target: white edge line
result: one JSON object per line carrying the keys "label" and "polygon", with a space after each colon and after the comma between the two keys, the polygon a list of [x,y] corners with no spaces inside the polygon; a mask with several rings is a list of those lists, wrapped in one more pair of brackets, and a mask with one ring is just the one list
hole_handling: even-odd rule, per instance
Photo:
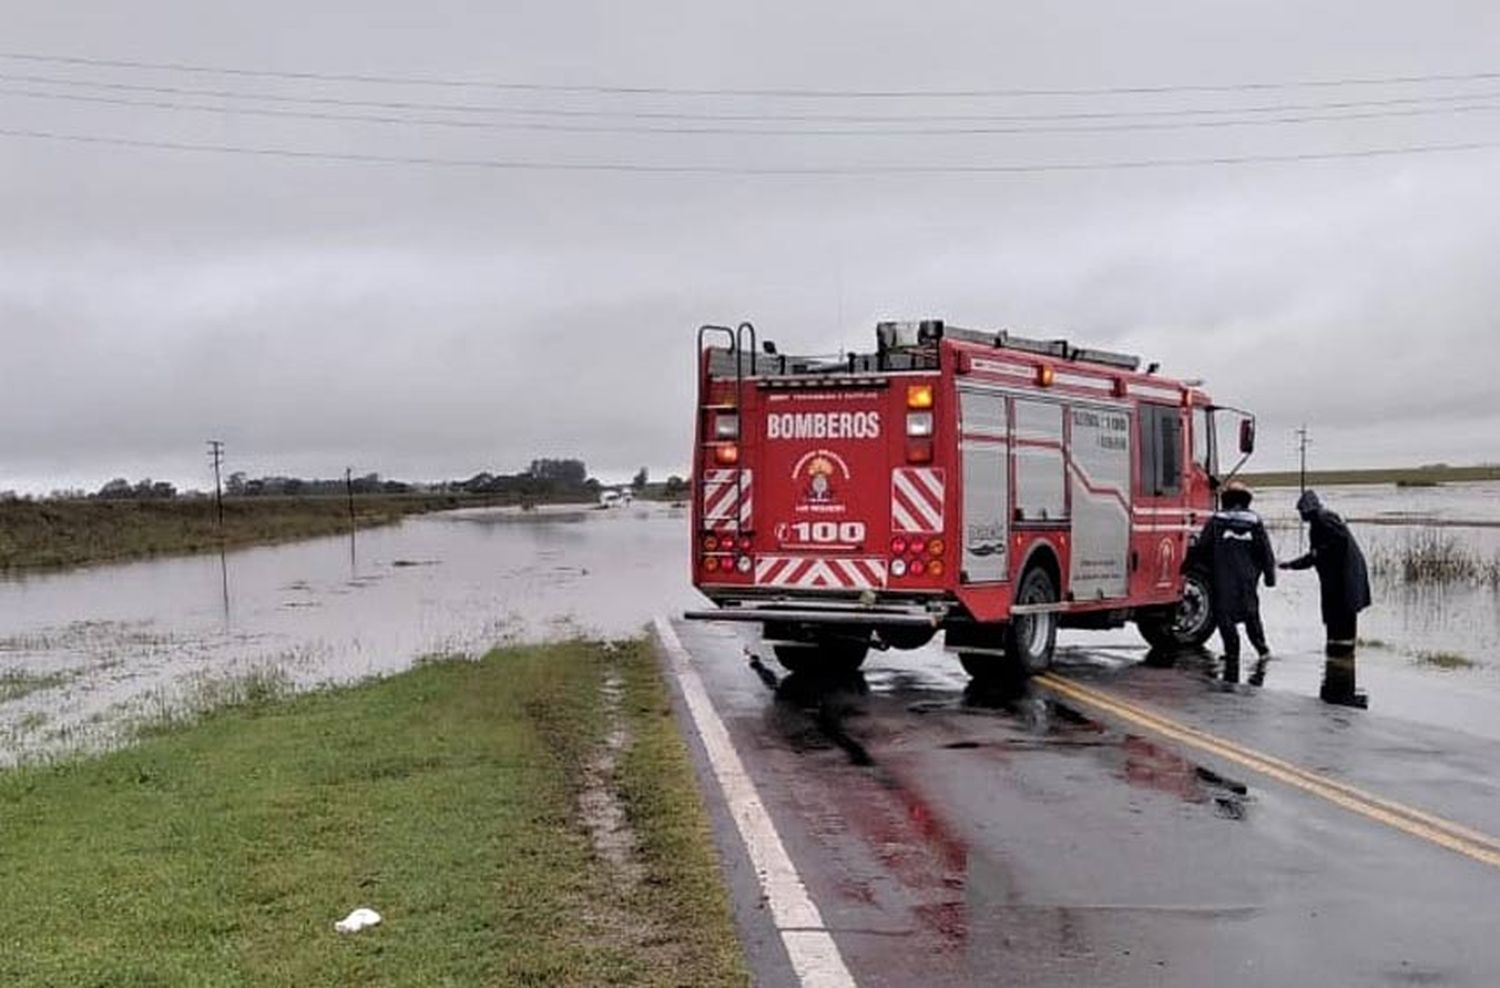
{"label": "white edge line", "polygon": [[778,833],[730,739],[728,731],[712,705],[702,681],[669,621],[659,615],[654,622],[658,642],[667,654],[708,759],[753,866],[792,966],[801,984],[813,988],[855,988],[856,984],[806,887],[786,851]]}

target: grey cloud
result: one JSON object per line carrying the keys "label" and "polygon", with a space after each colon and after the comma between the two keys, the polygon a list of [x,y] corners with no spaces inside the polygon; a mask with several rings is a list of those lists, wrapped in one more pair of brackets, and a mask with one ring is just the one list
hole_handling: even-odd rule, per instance
{"label": "grey cloud", "polygon": [[[115,473],[204,482],[202,439],[228,439],[232,463],[255,472],[335,473],[347,464],[417,478],[521,466],[534,455],[577,453],[612,475],[685,469],[691,439],[692,330],[700,321],[750,318],[791,349],[866,347],[876,318],[933,315],[972,325],[1005,325],[1138,351],[1263,416],[1264,467],[1287,464],[1291,446],[1276,440],[1305,419],[1320,438],[1316,456],[1329,465],[1496,458],[1490,372],[1500,355],[1493,259],[1500,253],[1500,203],[1489,187],[1495,153],[1282,165],[998,177],[730,178],[444,170],[84,147],[0,138],[0,484],[96,483]],[[1481,2],[1420,10],[1399,4],[1273,5],[1206,15],[1186,2],[1139,10],[1098,3],[1019,12],[961,4],[663,5],[264,4],[242,10],[160,2],[123,7],[102,3],[6,11],[7,48],[334,71],[669,85],[918,88],[1311,78],[1491,70],[1497,13]],[[1341,125],[1034,137],[840,140],[467,134],[31,103],[0,95],[0,125],[180,140],[461,156],[763,163],[1125,160],[1500,139],[1500,114]],[[1034,102],[945,101],[944,111],[1122,109],[1141,104],[1120,96]],[[530,105],[680,107],[682,100],[465,93],[465,98]],[[350,94],[357,86],[263,84],[271,92]],[[767,102],[698,100],[693,107],[756,108]],[[1151,106],[1194,106],[1209,98],[1176,96]],[[930,103],[854,107],[922,112]],[[1240,105],[1309,94],[1236,97]],[[378,99],[413,94],[383,86]]]}

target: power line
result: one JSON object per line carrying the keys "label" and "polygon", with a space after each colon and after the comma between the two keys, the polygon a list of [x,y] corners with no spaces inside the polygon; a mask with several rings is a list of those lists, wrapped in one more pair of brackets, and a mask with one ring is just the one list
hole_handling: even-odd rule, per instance
{"label": "power line", "polygon": [[1025,97],[1049,97],[1186,93],[1211,93],[1480,81],[1500,79],[1500,70],[1470,72],[1224,83],[1193,83],[1062,88],[1003,87],[938,90],[857,89],[686,87],[553,83],[309,71],[294,71],[210,65],[171,61],[154,61],[0,51],[0,59],[52,64],[323,82],[364,83],[451,88],[478,88],[509,91],[610,94],[615,95],[735,96],[858,99]]}
{"label": "power line", "polygon": [[1170,118],[1428,105],[1500,98],[1500,90],[1369,99],[1279,103],[1232,107],[1200,107],[1146,110],[1081,111],[1013,114],[977,113],[935,113],[899,114],[691,112],[668,110],[547,108],[406,100],[378,100],[247,92],[243,90],[154,85],[106,80],[84,80],[32,74],[0,72],[1,81],[90,89],[274,103],[280,105],[302,105],[546,117],[650,119],[725,122],[827,122],[831,123],[1014,122],[1147,118]]}
{"label": "power line", "polygon": [[687,174],[733,176],[796,177],[908,175],[1010,175],[1315,162],[1500,150],[1500,141],[1365,148],[1340,151],[1218,156],[1191,158],[1056,162],[1032,164],[953,164],[821,166],[792,166],[788,167],[603,161],[586,162],[392,155],[140,139],[0,127],[0,136],[72,143],[144,149],[243,155],[296,160],[494,170],[548,172],[613,172],[643,174]]}
{"label": "power line", "polygon": [[73,93],[54,93],[0,86],[0,96],[130,107],[276,118],[439,127],[474,130],[513,130],[544,132],[676,135],[714,135],[844,137],[875,136],[973,136],[1180,130],[1257,126],[1278,126],[1325,122],[1402,118],[1500,110],[1500,102],[1331,114],[1300,114],[1239,120],[1208,120],[1020,126],[920,127],[843,129],[709,126],[676,126],[560,123],[531,121],[458,120],[438,118],[193,104],[164,100],[147,100]]}

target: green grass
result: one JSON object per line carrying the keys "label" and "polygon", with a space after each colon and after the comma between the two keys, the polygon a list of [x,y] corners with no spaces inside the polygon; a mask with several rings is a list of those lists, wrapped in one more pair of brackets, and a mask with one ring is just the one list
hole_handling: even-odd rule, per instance
{"label": "green grass", "polygon": [[[219,528],[213,499],[137,500],[0,501],[0,570],[53,568],[169,554],[185,554],[253,544],[268,544],[350,531],[349,502],[339,497],[266,497],[226,499],[223,530]],[[359,527],[390,524],[410,514],[490,503],[487,499],[453,495],[371,495],[355,497],[354,523]]]}
{"label": "green grass", "polygon": [[[665,690],[648,646],[636,642],[615,650],[577,642],[493,652],[480,661],[435,661],[393,678],[287,698],[252,689],[236,707],[206,715],[190,726],[158,729],[133,747],[100,757],[24,767],[0,774],[0,985],[719,985],[748,983],[686,753],[668,713]],[[611,668],[625,679],[621,714],[634,738],[613,779],[634,830],[645,881],[622,884],[594,853],[578,815],[578,786],[608,721],[598,686]],[[345,938],[331,925],[355,906],[372,906],[386,918],[382,926]]]}

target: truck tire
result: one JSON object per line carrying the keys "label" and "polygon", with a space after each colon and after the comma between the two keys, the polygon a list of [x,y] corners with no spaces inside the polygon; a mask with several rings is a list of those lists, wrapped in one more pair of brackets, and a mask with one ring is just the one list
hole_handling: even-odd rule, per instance
{"label": "truck tire", "polygon": [[844,640],[801,643],[778,643],[773,645],[773,651],[778,661],[789,673],[817,675],[822,674],[844,674],[855,671],[861,666],[869,651],[868,643]]}
{"label": "truck tire", "polygon": [[[1058,616],[1056,612],[1013,615],[1004,635],[1006,658],[1016,667],[1017,671],[1029,676],[1044,672],[1051,666],[1058,627]],[[1026,570],[1019,583],[1013,602],[1018,605],[1048,605],[1058,603],[1058,592],[1051,574],[1039,565]]]}
{"label": "truck tire", "polygon": [[1202,647],[1217,629],[1206,574],[1195,570],[1185,574],[1182,597],[1176,607],[1170,610],[1158,610],[1140,615],[1135,621],[1143,638],[1154,649],[1174,651]]}
{"label": "truck tire", "polygon": [[961,666],[971,679],[984,682],[997,681],[1005,674],[1009,663],[1007,657],[988,653],[972,652],[960,652],[958,655]]}
{"label": "truck tire", "polygon": [[880,626],[877,631],[882,641],[890,647],[899,650],[915,650],[927,645],[936,635],[936,628],[900,626]]}
{"label": "truck tire", "polygon": [[[995,640],[997,651],[959,651],[959,660],[966,673],[976,681],[987,683],[1012,683],[1045,671],[1050,667],[1056,640],[1058,621],[1055,611],[1033,614],[1015,615],[1009,623],[996,629]],[[1015,604],[1052,604],[1057,602],[1058,594],[1051,574],[1044,568],[1037,566],[1028,569],[1019,582],[1015,598]]]}

